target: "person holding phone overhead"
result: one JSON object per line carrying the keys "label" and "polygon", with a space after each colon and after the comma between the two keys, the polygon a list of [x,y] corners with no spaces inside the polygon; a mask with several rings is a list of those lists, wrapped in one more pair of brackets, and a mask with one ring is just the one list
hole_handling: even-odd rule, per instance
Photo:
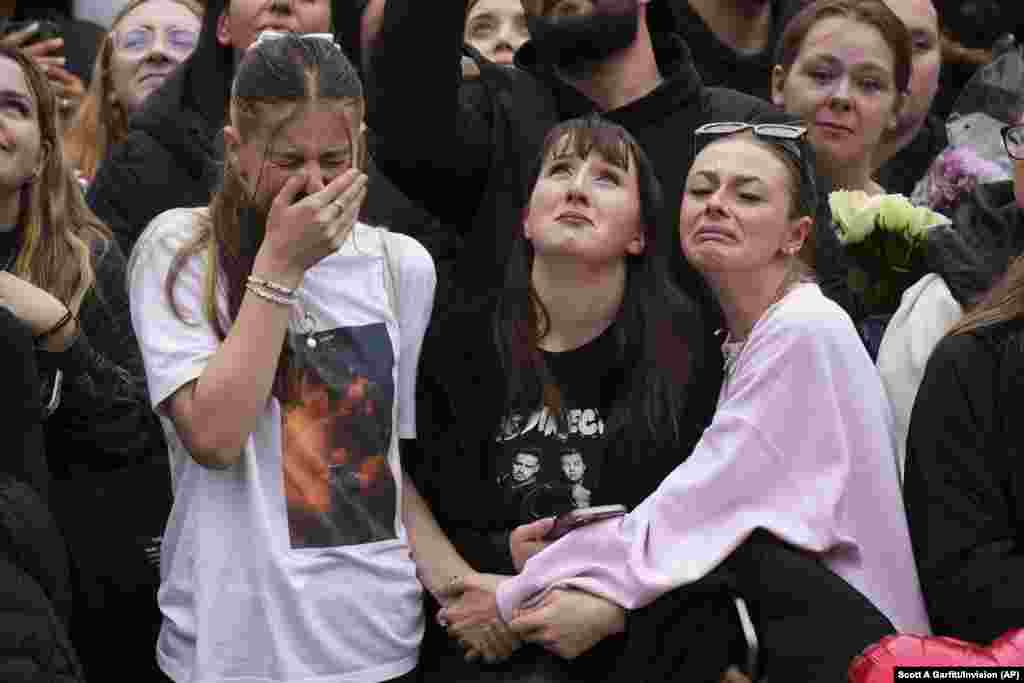
{"label": "person holding phone overhead", "polygon": [[414,437],[413,393],[420,345],[430,315],[435,276],[429,254],[413,239],[356,222],[367,179],[357,164],[365,100],[357,73],[331,36],[264,32],[242,57],[232,87],[225,146],[224,180],[208,207],[173,209],[158,216],[139,239],[129,267],[130,301],[153,401],[168,437],[175,499],[163,539],[159,601],[164,618],[156,652],[161,669],[175,681],[242,679],[270,683],[317,680],[414,681],[423,621],[421,590],[408,545],[428,514],[402,473],[397,440]]}

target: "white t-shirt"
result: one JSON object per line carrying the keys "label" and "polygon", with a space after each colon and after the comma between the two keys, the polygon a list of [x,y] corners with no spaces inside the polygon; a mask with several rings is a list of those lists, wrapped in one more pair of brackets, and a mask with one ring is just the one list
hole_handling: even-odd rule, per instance
{"label": "white t-shirt", "polygon": [[[175,500],[163,539],[159,604],[164,618],[156,650],[160,667],[178,683],[235,682],[374,683],[403,675],[415,667],[424,625],[419,584],[401,518],[401,480],[393,407],[397,386],[397,429],[399,438],[415,438],[414,387],[419,350],[430,315],[436,276],[427,250],[409,237],[357,224],[341,249],[307,271],[298,293],[300,303],[289,334],[300,379],[285,406],[272,396],[236,467],[218,471],[201,466],[188,455],[165,413],[160,412],[170,451]],[[154,408],[198,377],[220,344],[201,307],[208,257],[199,254],[185,263],[173,293],[184,322],[171,310],[164,284],[173,257],[192,236],[206,209],[175,209],[157,216],[138,241],[129,267],[130,304]],[[393,271],[399,320],[392,311],[385,278]],[[382,240],[386,239],[393,269],[389,272]]]}

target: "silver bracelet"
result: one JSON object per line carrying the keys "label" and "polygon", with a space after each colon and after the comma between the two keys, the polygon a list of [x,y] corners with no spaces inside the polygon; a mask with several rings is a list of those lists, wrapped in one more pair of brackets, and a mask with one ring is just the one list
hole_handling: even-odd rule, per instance
{"label": "silver bracelet", "polygon": [[294,297],[296,292],[296,288],[288,288],[278,283],[258,277],[254,275],[249,275],[246,282],[253,284],[285,297]]}
{"label": "silver bracelet", "polygon": [[246,283],[246,290],[263,299],[270,302],[289,307],[293,306],[297,302],[294,296],[289,297],[283,296],[272,291],[261,287],[252,283]]}

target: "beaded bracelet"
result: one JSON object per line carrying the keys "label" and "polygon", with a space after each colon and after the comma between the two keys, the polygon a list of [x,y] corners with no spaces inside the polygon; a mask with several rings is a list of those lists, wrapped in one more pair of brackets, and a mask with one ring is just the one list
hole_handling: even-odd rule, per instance
{"label": "beaded bracelet", "polygon": [[252,275],[247,276],[247,282],[258,286],[285,297],[294,297],[296,290],[295,288],[288,288],[275,282]]}
{"label": "beaded bracelet", "polygon": [[289,297],[278,294],[273,291],[251,283],[246,283],[246,289],[255,295],[267,301],[281,305],[290,307],[294,305],[296,301],[294,296]]}
{"label": "beaded bracelet", "polygon": [[35,343],[38,345],[55,334],[73,319],[77,318],[69,308],[64,315],[59,320],[59,321],[48,330],[38,335],[34,339]]}

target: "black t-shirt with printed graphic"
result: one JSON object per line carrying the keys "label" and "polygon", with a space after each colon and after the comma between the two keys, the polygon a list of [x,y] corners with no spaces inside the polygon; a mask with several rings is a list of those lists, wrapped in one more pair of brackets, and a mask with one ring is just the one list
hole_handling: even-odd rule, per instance
{"label": "black t-shirt with printed graphic", "polygon": [[616,361],[615,325],[612,325],[595,339],[577,349],[558,353],[544,352],[544,359],[560,390],[564,405],[560,416],[543,406],[529,415],[507,414],[498,426],[494,440],[493,479],[499,488],[506,519],[527,522],[578,508],[601,504],[593,498],[601,477],[606,451],[606,424],[617,392],[621,390],[623,377]]}

